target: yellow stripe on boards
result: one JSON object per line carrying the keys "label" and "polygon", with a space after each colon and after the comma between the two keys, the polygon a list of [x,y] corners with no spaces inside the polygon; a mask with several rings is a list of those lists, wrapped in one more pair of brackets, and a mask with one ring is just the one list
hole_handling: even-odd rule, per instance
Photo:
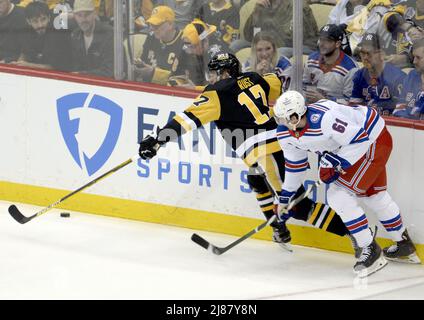
{"label": "yellow stripe on boards", "polygon": [[[254,208],[252,214],[257,213],[258,219],[204,211],[193,209],[176,207],[158,204],[121,199],[103,196],[81,193],[64,201],[58,208],[95,214],[175,226],[233,235],[239,237],[255,228],[264,221],[258,209]],[[70,192],[67,190],[61,190],[36,186],[0,181],[0,199],[4,201],[26,203],[46,207]],[[335,251],[353,253],[350,240],[346,237],[342,237],[326,232],[321,229],[291,224],[290,219],[288,224],[292,237],[292,244],[312,247]],[[253,238],[271,241],[272,229],[268,227],[251,237]],[[421,260],[424,261],[424,244],[416,244],[417,253]],[[378,238],[378,242],[383,248],[392,244],[391,240]],[[25,215],[31,215],[36,212],[24,212]],[[43,219],[43,215],[37,219]],[[190,241],[188,236],[187,241]]]}

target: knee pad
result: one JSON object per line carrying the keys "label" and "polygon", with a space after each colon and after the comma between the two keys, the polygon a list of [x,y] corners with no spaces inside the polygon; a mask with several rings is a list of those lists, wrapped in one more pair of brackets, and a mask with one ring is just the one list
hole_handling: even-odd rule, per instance
{"label": "knee pad", "polygon": [[359,216],[365,213],[364,211],[359,205],[355,195],[344,189],[334,184],[331,184],[329,190],[328,188],[327,197],[328,205],[337,212],[337,214],[341,217],[343,221],[348,221],[352,220],[352,216]]}
{"label": "knee pad", "polygon": [[253,191],[259,194],[265,193],[271,191],[268,186],[265,180],[266,179],[264,175],[262,174],[256,175],[252,175],[248,174],[247,177],[247,181],[249,185]]}
{"label": "knee pad", "polygon": [[400,211],[398,206],[393,200],[390,195],[387,191],[382,191],[372,196],[363,199],[363,202],[381,218],[384,220],[384,217],[389,216],[396,214]]}

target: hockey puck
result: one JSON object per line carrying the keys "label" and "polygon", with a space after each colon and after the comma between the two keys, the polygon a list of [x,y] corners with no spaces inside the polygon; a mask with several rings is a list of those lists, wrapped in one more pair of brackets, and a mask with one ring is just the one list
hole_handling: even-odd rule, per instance
{"label": "hockey puck", "polygon": [[69,218],[70,217],[70,213],[66,212],[62,212],[61,214],[60,212],[60,216],[64,218]]}

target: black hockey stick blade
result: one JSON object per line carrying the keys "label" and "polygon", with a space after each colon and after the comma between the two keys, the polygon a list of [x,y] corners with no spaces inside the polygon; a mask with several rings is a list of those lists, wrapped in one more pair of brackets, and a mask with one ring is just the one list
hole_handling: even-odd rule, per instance
{"label": "black hockey stick blade", "polygon": [[209,250],[210,243],[203,238],[197,234],[194,233],[191,238],[191,240],[207,250]]}
{"label": "black hockey stick blade", "polygon": [[220,255],[224,253],[238,244],[249,238],[253,235],[260,231],[267,226],[273,222],[276,218],[276,216],[274,216],[268,220],[264,222],[260,225],[235,241],[231,243],[227,246],[222,248],[223,247],[218,247],[213,245],[209,242],[200,236],[196,234],[193,234],[191,238],[192,240],[193,241],[207,250],[217,255]]}
{"label": "black hockey stick blade", "polygon": [[11,205],[8,209],[8,210],[10,214],[15,220],[21,224],[24,224],[32,220],[33,216],[31,217],[25,217],[19,210],[15,205]]}
{"label": "black hockey stick blade", "polygon": [[[106,172],[77,189],[66,195],[60,199],[46,207],[41,210],[35,214],[29,217],[25,217],[18,209],[15,205],[11,205],[8,209],[11,216],[19,223],[24,224],[54,208],[60,204],[67,199],[84,190],[102,180],[113,173],[118,171],[139,158],[140,156],[136,155],[131,158],[118,165],[110,170]],[[157,151],[158,148],[155,147]]]}
{"label": "black hockey stick blade", "polygon": [[191,238],[191,240],[207,250],[210,251],[215,254],[218,255],[219,255],[226,251],[221,252],[221,250],[224,248],[219,248],[213,245],[203,238],[197,234],[194,233]]}

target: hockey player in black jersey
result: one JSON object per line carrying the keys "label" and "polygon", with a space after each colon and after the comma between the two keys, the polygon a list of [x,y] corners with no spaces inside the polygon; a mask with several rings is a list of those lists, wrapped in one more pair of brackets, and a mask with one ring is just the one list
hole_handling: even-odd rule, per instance
{"label": "hockey player in black jersey", "polygon": [[[277,125],[273,117],[269,102],[277,99],[281,93],[282,83],[275,73],[270,73],[262,76],[254,72],[241,73],[241,65],[235,56],[229,53],[219,53],[212,58],[208,65],[210,83],[186,110],[176,115],[162,128],[144,138],[140,143],[139,154],[141,158],[146,160],[154,157],[158,149],[170,141],[189,131],[194,130],[210,122],[215,122],[224,140],[249,167],[248,183],[256,195],[260,208],[267,219],[271,218],[274,213],[274,195],[280,193],[284,175],[284,156],[275,135]],[[302,220],[324,230],[341,236],[348,235],[348,231],[339,216],[325,204],[312,202],[308,197],[301,202],[288,213],[295,219]],[[286,226],[285,222],[275,222],[271,224],[274,231],[273,238],[275,242],[284,244],[291,240],[290,233]],[[258,166],[263,169],[258,173],[256,169]],[[301,186],[298,195],[305,190]]]}

